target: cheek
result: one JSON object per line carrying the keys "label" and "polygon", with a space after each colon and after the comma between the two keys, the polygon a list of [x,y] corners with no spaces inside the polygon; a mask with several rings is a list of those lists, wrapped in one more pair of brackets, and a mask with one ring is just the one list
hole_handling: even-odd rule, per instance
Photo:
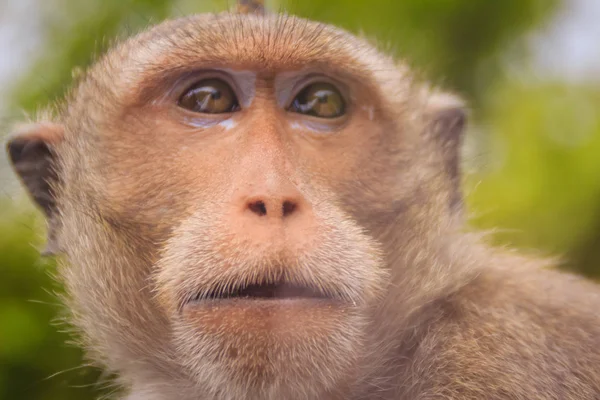
{"label": "cheek", "polygon": [[373,211],[380,212],[389,208],[394,200],[402,167],[396,155],[400,153],[395,150],[397,144],[388,143],[387,133],[383,127],[368,120],[363,120],[353,125],[347,131],[323,143],[308,162],[312,172],[311,183],[327,188],[333,195],[342,207],[363,225],[363,216]]}
{"label": "cheek", "polygon": [[313,147],[313,151],[308,160],[316,174],[333,186],[339,183],[361,180],[372,175],[381,160],[381,149],[384,132],[381,126],[364,118],[355,118],[343,129],[320,141]]}
{"label": "cheek", "polygon": [[146,226],[157,231],[164,232],[170,230],[176,222],[180,221],[206,203],[218,197],[224,198],[232,190],[226,183],[231,181],[231,172],[229,166],[234,164],[231,154],[225,150],[229,143],[210,141],[198,131],[190,132],[172,132],[164,127],[157,132],[134,131],[122,133],[119,138],[106,140],[98,151],[102,155],[92,168],[100,172],[97,184],[99,197],[98,202],[101,209],[116,220],[130,223],[136,226]]}
{"label": "cheek", "polygon": [[170,363],[162,356],[174,352],[170,347],[170,323],[162,309],[155,301],[155,297],[148,282],[152,268],[152,260],[146,257],[147,248],[134,244],[129,236],[121,237],[87,213],[80,212],[83,204],[68,203],[62,212],[61,239],[65,246],[65,256],[59,270],[60,278],[65,285],[68,294],[66,298],[69,309],[73,311],[71,322],[85,334],[86,345],[110,358],[112,365],[126,365],[133,359],[151,363]]}

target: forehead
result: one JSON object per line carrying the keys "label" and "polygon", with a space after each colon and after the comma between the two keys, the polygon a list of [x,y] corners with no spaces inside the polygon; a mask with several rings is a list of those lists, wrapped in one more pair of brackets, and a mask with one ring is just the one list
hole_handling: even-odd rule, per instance
{"label": "forehead", "polygon": [[328,25],[287,15],[246,15],[224,13],[220,14],[203,14],[165,22],[119,45],[90,71],[91,76],[109,85],[122,87],[138,87],[145,82],[155,80],[165,74],[205,68],[226,68],[249,71],[275,73],[312,67],[326,70],[333,74],[341,73],[368,81],[373,78],[371,72],[381,68],[382,62],[391,61],[384,58],[369,44],[344,31]]}
{"label": "forehead", "polygon": [[[232,66],[275,69],[312,61],[333,59],[348,56],[354,53],[367,50],[368,46],[344,31],[328,25],[287,15],[247,15],[225,13],[221,14],[203,14],[173,21],[157,26],[138,38],[140,46],[152,49],[167,56],[160,61],[164,65],[181,62],[225,63]],[[143,50],[140,55],[150,55]],[[157,47],[150,44],[156,43]]]}

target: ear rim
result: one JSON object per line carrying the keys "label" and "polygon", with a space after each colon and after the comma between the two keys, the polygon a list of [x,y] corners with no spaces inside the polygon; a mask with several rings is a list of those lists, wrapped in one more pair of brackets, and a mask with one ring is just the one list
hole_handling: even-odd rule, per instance
{"label": "ear rim", "polygon": [[461,213],[463,208],[463,194],[461,189],[462,183],[461,150],[468,125],[470,113],[463,99],[454,94],[443,92],[432,92],[427,95],[426,114],[427,124],[425,133],[434,144],[440,155],[444,167],[444,171],[451,182],[449,206],[454,213]]}
{"label": "ear rim", "polygon": [[64,129],[62,125],[52,122],[41,122],[37,123],[18,125],[6,141],[5,146],[9,161],[23,188],[34,205],[43,212],[47,223],[47,241],[45,249],[41,251],[41,256],[50,256],[60,253],[60,248],[57,238],[57,229],[59,225],[57,214],[57,206],[53,188],[59,180],[59,174],[57,170],[54,148],[64,137]]}
{"label": "ear rim", "polygon": [[[23,161],[21,160],[26,153],[37,152],[46,159],[52,159],[51,151],[47,143],[37,138],[28,139],[20,136],[16,136],[8,141],[6,146],[11,166],[13,170],[16,174],[28,195],[38,209],[42,211],[46,217],[50,217],[55,206],[52,196],[39,196],[44,193],[35,193],[30,182],[26,175],[32,172],[27,171],[20,165]],[[48,179],[43,178],[43,185],[48,187],[50,191]],[[51,176],[55,175],[52,171],[48,171],[47,175]],[[38,170],[39,165],[33,166]],[[39,181],[37,184],[42,185]]]}

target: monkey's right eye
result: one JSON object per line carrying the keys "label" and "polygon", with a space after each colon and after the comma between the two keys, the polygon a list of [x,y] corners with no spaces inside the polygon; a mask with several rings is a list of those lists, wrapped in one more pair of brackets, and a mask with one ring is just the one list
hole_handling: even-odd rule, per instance
{"label": "monkey's right eye", "polygon": [[214,114],[234,112],[240,109],[239,103],[233,89],[227,83],[220,79],[205,79],[195,84],[184,93],[179,99],[178,104],[181,107],[194,112]]}

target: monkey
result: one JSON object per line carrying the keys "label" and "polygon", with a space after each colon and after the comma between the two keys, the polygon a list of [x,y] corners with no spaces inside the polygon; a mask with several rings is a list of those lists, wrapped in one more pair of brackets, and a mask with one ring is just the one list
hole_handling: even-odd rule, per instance
{"label": "monkey", "polygon": [[240,11],[196,15],[165,21],[117,44],[84,73],[49,118],[16,128],[7,143],[9,158],[24,187],[45,216],[48,228],[47,252],[60,260],[58,277],[67,290],[63,300],[91,361],[115,375],[125,400],[335,399],[600,399],[600,289],[585,279],[552,269],[552,262],[489,246],[484,235],[468,228],[461,186],[460,149],[469,118],[468,106],[460,97],[430,85],[404,62],[386,54],[369,41],[330,25],[285,14],[264,12],[261,3],[240,3]]}

